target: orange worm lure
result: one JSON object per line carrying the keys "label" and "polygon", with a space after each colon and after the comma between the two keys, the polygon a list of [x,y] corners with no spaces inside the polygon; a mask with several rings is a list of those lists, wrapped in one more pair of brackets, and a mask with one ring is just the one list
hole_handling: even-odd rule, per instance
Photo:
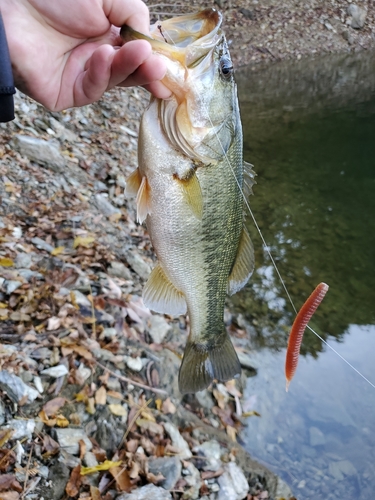
{"label": "orange worm lure", "polygon": [[288,391],[289,385],[295,373],[297,367],[303,335],[308,323],[326,294],[330,286],[322,282],[315,289],[305,302],[299,311],[293,323],[288,342],[285,365],[286,387],[286,391]]}

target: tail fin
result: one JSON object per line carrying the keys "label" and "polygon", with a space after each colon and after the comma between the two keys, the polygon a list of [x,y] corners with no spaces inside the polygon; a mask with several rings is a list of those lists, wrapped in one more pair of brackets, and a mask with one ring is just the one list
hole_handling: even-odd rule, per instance
{"label": "tail fin", "polygon": [[240,363],[231,341],[226,331],[222,337],[222,341],[212,346],[188,340],[179,373],[179,389],[182,394],[198,392],[208,387],[212,380],[216,379],[223,382],[239,376],[241,372]]}

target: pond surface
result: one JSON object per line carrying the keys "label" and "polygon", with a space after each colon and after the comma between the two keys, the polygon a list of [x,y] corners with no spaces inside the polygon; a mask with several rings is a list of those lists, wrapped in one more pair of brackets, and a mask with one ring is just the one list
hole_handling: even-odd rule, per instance
{"label": "pond surface", "polygon": [[[309,60],[241,70],[237,75],[245,142],[245,159],[253,164],[258,175],[250,205],[297,310],[320,281],[328,283],[331,288],[310,324],[330,345],[375,385],[375,61],[374,53]],[[250,217],[248,224],[256,250],[256,271],[248,286],[233,299],[232,308],[242,314],[251,331],[252,357],[258,374],[248,379],[245,397],[246,410],[256,410],[262,416],[249,418],[241,437],[249,453],[279,474],[291,487],[298,500],[368,500],[375,495],[375,390],[311,332],[306,331],[297,372],[286,394],[284,372],[285,348],[294,313]]]}

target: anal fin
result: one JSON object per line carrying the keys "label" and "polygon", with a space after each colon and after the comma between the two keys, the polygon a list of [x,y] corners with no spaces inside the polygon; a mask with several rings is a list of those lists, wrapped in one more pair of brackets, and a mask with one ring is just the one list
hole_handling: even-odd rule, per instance
{"label": "anal fin", "polygon": [[239,377],[241,372],[241,368],[239,360],[229,336],[225,330],[220,337],[219,342],[212,346],[197,343],[189,339],[187,343],[179,373],[179,389],[182,394],[198,392],[208,387],[213,379],[223,382]]}
{"label": "anal fin", "polygon": [[236,258],[228,282],[228,293],[232,295],[239,291],[248,281],[254,270],[254,248],[249,234],[246,228],[244,227],[241,235]]}
{"label": "anal fin", "polygon": [[185,314],[187,310],[187,307],[185,299],[182,293],[178,291],[168,278],[165,273],[160,264],[157,264],[151,273],[143,291],[143,301],[148,308],[158,313],[167,314],[174,316]]}

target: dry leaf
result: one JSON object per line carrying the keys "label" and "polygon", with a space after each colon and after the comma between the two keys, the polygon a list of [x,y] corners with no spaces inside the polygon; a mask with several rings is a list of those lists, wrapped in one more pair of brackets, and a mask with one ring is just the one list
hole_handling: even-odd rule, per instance
{"label": "dry leaf", "polygon": [[130,480],[129,473],[126,469],[118,466],[116,466],[111,468],[110,467],[109,471],[114,478],[116,482],[118,490],[121,491],[130,491],[132,487],[132,484]]}
{"label": "dry leaf", "polygon": [[234,397],[242,397],[242,393],[237,389],[235,379],[234,379],[225,383],[226,390],[227,390],[229,394],[230,394]]}
{"label": "dry leaf", "polygon": [[107,394],[106,388],[103,386],[102,386],[96,391],[95,396],[95,401],[97,405],[104,405],[106,404]]}
{"label": "dry leaf", "polygon": [[72,470],[69,481],[68,482],[65,489],[66,492],[70,497],[74,497],[78,495],[80,486],[81,484],[81,466],[79,465]]}
{"label": "dry leaf", "polygon": [[65,416],[60,414],[56,416],[56,424],[58,427],[65,428],[69,426],[69,422]]}
{"label": "dry leaf", "polygon": [[90,414],[94,414],[96,410],[95,409],[95,400],[92,396],[90,399],[89,397],[86,406],[86,411]]}
{"label": "dry leaf", "polygon": [[55,416],[58,411],[63,407],[66,401],[66,399],[61,397],[57,397],[47,402],[43,407],[44,412],[47,417]]}
{"label": "dry leaf", "polygon": [[46,425],[50,427],[54,427],[56,424],[56,419],[54,418],[50,419],[46,414],[43,408],[39,413],[38,415],[42,422]]}
{"label": "dry leaf", "polygon": [[112,469],[110,468],[115,468],[120,466],[122,462],[120,461],[115,461],[117,462],[107,460],[102,463],[92,467],[81,467],[81,475],[86,475],[95,473],[101,471],[106,471]]}
{"label": "dry leaf", "polygon": [[228,425],[226,428],[226,431],[229,437],[232,441],[236,442],[237,440],[236,435],[237,437],[237,432],[236,428],[233,427]]}
{"label": "dry leaf", "polygon": [[12,429],[2,429],[4,430],[0,430],[0,448],[6,444],[11,438],[11,437],[15,431]]}
{"label": "dry leaf", "polygon": [[0,476],[0,491],[12,490],[16,490],[16,491],[20,492],[24,489],[22,487],[13,474],[4,474]]}
{"label": "dry leaf", "polygon": [[9,492],[5,492],[1,493],[0,500],[19,500],[20,496],[18,492],[14,491],[7,491]]}
{"label": "dry leaf", "polygon": [[176,407],[171,401],[169,397],[162,403],[162,412],[165,414],[174,414],[176,411]]}
{"label": "dry leaf", "polygon": [[10,267],[14,266],[14,263],[12,259],[4,257],[0,257],[0,266],[5,267]]}
{"label": "dry leaf", "polygon": [[47,434],[46,433],[43,437],[43,450],[44,452],[42,456],[46,458],[57,453],[60,449],[60,447],[58,443],[54,440]]}
{"label": "dry leaf", "polygon": [[74,249],[78,247],[78,246],[82,246],[86,248],[88,248],[92,242],[93,243],[95,240],[95,238],[94,237],[86,236],[88,237],[78,236],[74,239],[73,247]]}
{"label": "dry leaf", "polygon": [[113,414],[116,416],[127,416],[128,412],[121,404],[109,404],[108,407],[112,414]]}
{"label": "dry leaf", "polygon": [[90,486],[90,490],[91,500],[102,500],[101,493],[100,495],[100,491],[97,487],[93,486]]}
{"label": "dry leaf", "polygon": [[137,462],[133,462],[132,467],[129,473],[129,476],[131,479],[135,479],[139,477],[139,474],[141,470],[141,467],[139,463]]}
{"label": "dry leaf", "polygon": [[156,423],[149,420],[143,419],[138,419],[137,418],[136,423],[140,428],[150,431],[152,433],[156,434],[163,435],[164,431],[164,429],[162,425]]}
{"label": "dry leaf", "polygon": [[[75,352],[84,358],[88,360],[91,360],[93,357],[92,353],[89,350],[82,346],[77,345],[74,345],[70,346],[73,350]],[[93,319],[91,318],[90,318],[91,320]]]}
{"label": "dry leaf", "polygon": [[64,252],[65,248],[64,246],[60,246],[55,248],[51,251],[51,255],[54,256],[60,255],[60,254]]}

